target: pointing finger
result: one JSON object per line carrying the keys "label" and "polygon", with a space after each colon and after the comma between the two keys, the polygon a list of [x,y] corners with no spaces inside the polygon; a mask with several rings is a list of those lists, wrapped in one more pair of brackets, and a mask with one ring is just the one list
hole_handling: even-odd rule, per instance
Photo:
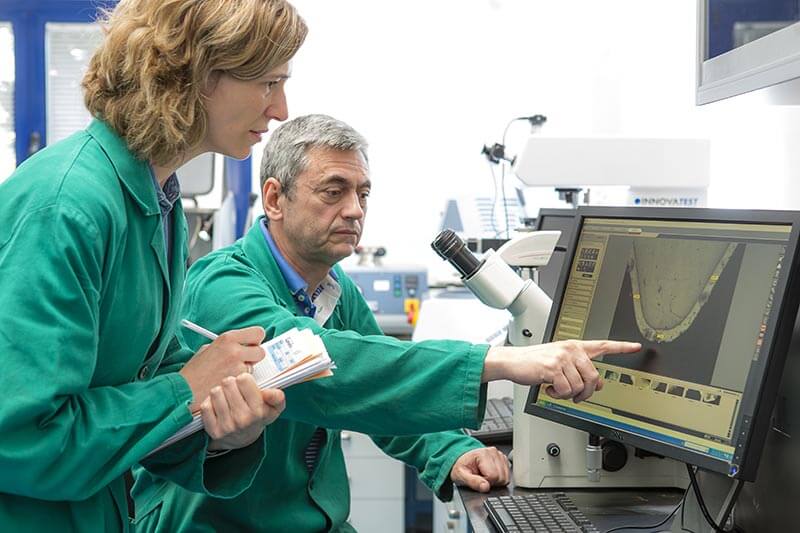
{"label": "pointing finger", "polygon": [[600,341],[582,341],[581,344],[587,355],[592,358],[607,354],[621,354],[634,353],[639,351],[643,348],[640,343],[627,342],[621,341],[599,340]]}

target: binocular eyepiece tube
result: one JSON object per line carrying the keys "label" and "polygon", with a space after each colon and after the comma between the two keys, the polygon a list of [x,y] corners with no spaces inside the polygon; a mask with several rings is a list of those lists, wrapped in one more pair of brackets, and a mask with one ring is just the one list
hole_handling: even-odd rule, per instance
{"label": "binocular eyepiece tube", "polygon": [[431,245],[438,255],[451,263],[462,276],[465,279],[470,278],[479,268],[481,263],[467,247],[463,240],[458,237],[452,229],[445,229],[435,238]]}

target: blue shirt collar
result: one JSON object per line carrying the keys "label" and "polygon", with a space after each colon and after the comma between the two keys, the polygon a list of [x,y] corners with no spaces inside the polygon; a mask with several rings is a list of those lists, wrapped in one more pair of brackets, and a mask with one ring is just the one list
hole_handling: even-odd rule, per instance
{"label": "blue shirt collar", "polygon": [[155,189],[160,211],[163,217],[166,218],[173,208],[175,203],[180,196],[180,185],[175,173],[171,174],[165,182],[163,188],[156,179],[155,173],[150,166],[150,173]]}
{"label": "blue shirt collar", "polygon": [[[277,246],[269,231],[266,218],[260,216],[258,223],[268,247],[301,313],[305,316],[313,318],[321,325],[325,323],[332,313],[340,294],[337,274],[331,269],[328,273],[334,284],[324,280],[312,295],[308,295],[307,291],[308,287],[307,283],[288,262]],[[327,286],[333,291],[325,294],[331,297],[323,298],[321,314],[317,315],[318,307],[314,303]]]}
{"label": "blue shirt collar", "polygon": [[288,262],[277,246],[267,227],[266,218],[260,218],[259,224],[267,244],[291,293],[295,295],[302,291],[305,292],[308,287],[308,285],[292,266]]}

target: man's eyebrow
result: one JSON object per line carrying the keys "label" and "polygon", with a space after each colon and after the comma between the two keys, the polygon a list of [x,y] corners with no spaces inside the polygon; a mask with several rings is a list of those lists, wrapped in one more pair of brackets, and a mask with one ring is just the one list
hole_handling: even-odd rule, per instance
{"label": "man's eyebrow", "polygon": [[[343,186],[348,187],[350,186],[350,181],[344,177],[337,174],[326,177],[319,182],[318,187],[322,187],[334,184]],[[365,180],[367,181],[357,186],[358,189],[371,188],[371,180]]]}
{"label": "man's eyebrow", "polygon": [[320,181],[319,186],[325,186],[333,184],[346,186],[350,184],[347,179],[342,176],[334,174],[324,178]]}

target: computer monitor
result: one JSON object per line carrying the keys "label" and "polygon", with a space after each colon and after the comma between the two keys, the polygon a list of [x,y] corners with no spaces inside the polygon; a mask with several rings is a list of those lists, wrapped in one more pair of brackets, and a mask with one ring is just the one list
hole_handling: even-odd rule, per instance
{"label": "computer monitor", "polygon": [[525,412],[736,478],[753,481],[769,422],[798,306],[798,236],[800,232],[800,212],[746,211],[662,208],[588,208],[577,209],[576,236],[567,250],[567,264],[558,284],[544,339],[551,340],[608,338],[641,342],[644,348],[636,354],[606,356],[594,361],[604,380],[604,387],[583,403],[552,399],[538,387],[531,388]]}
{"label": "computer monitor", "polygon": [[566,254],[564,250],[568,247],[573,234],[576,209],[540,209],[534,226],[537,231],[544,230],[557,230],[561,232],[556,249],[553,253],[547,265],[537,268],[537,284],[549,297],[553,298],[559,278],[565,262]]}

